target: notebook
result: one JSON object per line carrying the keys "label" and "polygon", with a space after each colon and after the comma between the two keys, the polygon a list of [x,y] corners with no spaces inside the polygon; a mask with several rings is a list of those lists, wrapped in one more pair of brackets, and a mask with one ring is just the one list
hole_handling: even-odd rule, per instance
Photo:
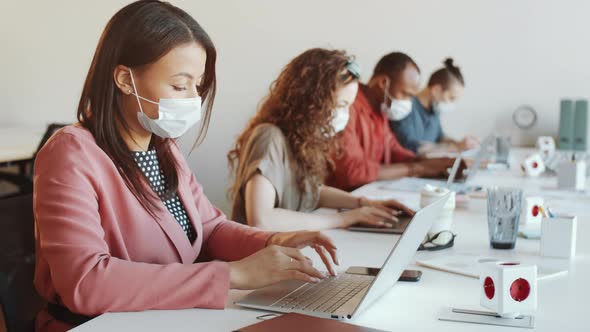
{"label": "notebook", "polygon": [[298,332],[302,331],[311,332],[328,332],[332,331],[345,332],[385,332],[385,331],[344,323],[336,320],[321,318],[294,313],[287,313],[275,318],[270,319],[239,329],[233,332],[274,332],[278,331],[285,332]]}
{"label": "notebook", "polygon": [[[431,259],[416,260],[416,264],[426,267],[438,270],[470,277],[475,278],[479,278],[479,264],[497,261],[519,261],[525,263],[526,260],[512,258],[492,257],[480,256],[464,254],[455,254],[451,255],[447,255]],[[558,264],[554,264],[539,262],[535,262],[531,259],[527,259],[533,264],[537,263],[538,271],[537,279],[540,280],[556,277],[567,274],[569,271]]]}

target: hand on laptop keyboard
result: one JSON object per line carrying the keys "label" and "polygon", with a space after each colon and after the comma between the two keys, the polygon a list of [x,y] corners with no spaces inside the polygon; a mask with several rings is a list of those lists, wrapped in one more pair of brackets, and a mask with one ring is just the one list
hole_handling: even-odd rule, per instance
{"label": "hand on laptop keyboard", "polygon": [[375,207],[389,213],[395,217],[399,217],[401,215],[405,215],[411,217],[415,214],[415,211],[405,205],[397,200],[393,199],[381,200],[373,200],[361,198],[359,203],[363,206],[370,206]]}
{"label": "hand on laptop keyboard", "polygon": [[397,221],[397,217],[390,213],[381,209],[374,207],[365,206],[363,207],[346,211],[340,213],[343,219],[343,229],[355,225],[360,225],[374,227],[391,227],[391,223]]}
{"label": "hand on laptop keyboard", "polygon": [[320,232],[302,231],[298,232],[291,232],[277,233],[271,236],[267,243],[267,247],[250,256],[238,261],[230,262],[230,289],[255,289],[270,285],[280,281],[289,280],[300,280],[306,282],[316,283],[329,275],[318,270],[312,266],[311,260],[302,254],[299,249],[309,247],[314,248],[332,275],[336,274],[331,262],[338,263],[336,247],[330,238]]}

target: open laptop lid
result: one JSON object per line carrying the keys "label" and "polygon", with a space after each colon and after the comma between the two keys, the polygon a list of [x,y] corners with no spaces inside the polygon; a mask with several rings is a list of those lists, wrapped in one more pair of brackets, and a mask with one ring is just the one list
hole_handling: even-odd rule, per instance
{"label": "open laptop lid", "polygon": [[491,135],[486,137],[482,143],[479,148],[466,151],[463,152],[458,155],[453,165],[447,181],[447,186],[450,186],[457,178],[461,163],[462,160],[467,159],[467,157],[471,155],[475,155],[474,162],[467,170],[467,174],[465,180],[466,183],[475,176],[475,175],[487,153],[489,148],[489,145],[494,143],[494,136]]}
{"label": "open laptop lid", "polygon": [[454,182],[460,167],[462,159],[461,155],[459,155],[455,160],[450,173],[447,181],[447,185],[449,185],[453,183]]}
{"label": "open laptop lid", "polygon": [[405,231],[391,250],[389,255],[358,306],[348,318],[364,310],[389,290],[397,281],[405,268],[410,262],[423,239],[432,225],[434,220],[438,218],[451,194],[449,193],[417,212]]}
{"label": "open laptop lid", "polygon": [[495,136],[489,135],[483,140],[475,157],[474,162],[470,168],[468,169],[466,178],[465,182],[467,182],[471,179],[473,179],[477,171],[480,167],[484,159],[487,155],[491,145],[495,143]]}

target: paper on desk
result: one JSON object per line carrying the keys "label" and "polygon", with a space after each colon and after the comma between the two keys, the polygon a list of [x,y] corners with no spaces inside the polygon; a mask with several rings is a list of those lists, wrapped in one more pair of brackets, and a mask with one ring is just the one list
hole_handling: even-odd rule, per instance
{"label": "paper on desk", "polygon": [[[475,278],[479,278],[480,264],[497,261],[504,261],[509,260],[513,262],[514,258],[508,258],[485,256],[480,256],[464,254],[454,254],[431,259],[417,260],[417,264],[426,267],[438,270],[470,277]],[[537,280],[542,280],[567,274],[567,269],[561,269],[554,266],[547,266],[541,263],[542,264],[537,264],[538,269],[537,274]],[[517,260],[522,263],[527,263],[526,260]],[[533,264],[536,262],[528,262]]]}

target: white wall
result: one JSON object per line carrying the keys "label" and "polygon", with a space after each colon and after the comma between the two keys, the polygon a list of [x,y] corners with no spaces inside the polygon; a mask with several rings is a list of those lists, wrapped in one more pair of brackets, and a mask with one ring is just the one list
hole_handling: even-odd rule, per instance
{"label": "white wall", "polygon": [[[426,75],[438,67],[445,56],[453,56],[464,72],[467,88],[458,111],[442,120],[448,133],[457,136],[468,134],[484,135],[492,131],[511,132],[511,111],[520,104],[532,104],[540,114],[539,125],[524,138],[527,143],[537,134],[556,134],[558,101],[563,96],[590,98],[590,1],[492,0],[401,0],[363,1],[342,0],[322,1],[317,0],[281,1],[262,0],[234,1],[185,1],[172,1],[193,15],[207,30],[217,45],[219,56],[218,68],[219,90],[209,134],[204,144],[189,156],[190,163],[211,199],[227,211],[225,192],[228,185],[226,155],[236,135],[240,132],[282,67],[292,58],[307,48],[322,47],[345,49],[356,55],[367,79],[378,58],[389,51],[401,50],[411,55]],[[107,21],[126,1],[114,0],[92,1],[2,1],[0,5],[0,107],[1,125],[18,124],[41,125],[53,121],[73,121],[81,86],[100,33]]]}

